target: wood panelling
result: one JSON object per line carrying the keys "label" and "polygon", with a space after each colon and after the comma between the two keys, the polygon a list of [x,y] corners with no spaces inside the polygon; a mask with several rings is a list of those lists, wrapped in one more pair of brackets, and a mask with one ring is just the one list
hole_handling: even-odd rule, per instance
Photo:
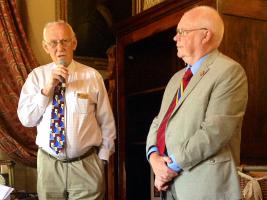
{"label": "wood panelling", "polygon": [[226,0],[228,1],[219,0],[218,2],[220,12],[223,14],[228,15],[232,15],[242,17],[253,18],[257,20],[267,20],[267,1],[265,0],[250,0],[252,1],[244,0]]}
{"label": "wood panelling", "polygon": [[218,5],[219,10],[225,22],[225,34],[221,49],[223,52],[239,62],[245,69],[247,74],[249,87],[249,97],[247,109],[243,124],[242,135],[241,158],[241,162],[252,164],[267,164],[267,106],[266,100],[267,98],[267,22],[267,0],[255,0],[251,1],[241,0],[230,0],[226,1],[220,0]]}

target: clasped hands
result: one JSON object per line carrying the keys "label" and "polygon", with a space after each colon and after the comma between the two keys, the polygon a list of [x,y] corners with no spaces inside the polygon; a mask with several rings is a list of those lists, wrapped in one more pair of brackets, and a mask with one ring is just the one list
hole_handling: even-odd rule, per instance
{"label": "clasped hands", "polygon": [[169,157],[165,156],[161,156],[156,152],[155,152],[150,155],[150,163],[152,167],[153,171],[155,175],[155,179],[154,184],[156,188],[160,191],[165,191],[169,188],[169,184],[173,179],[179,175],[180,174],[170,169],[167,165],[167,164],[172,162],[172,161]]}

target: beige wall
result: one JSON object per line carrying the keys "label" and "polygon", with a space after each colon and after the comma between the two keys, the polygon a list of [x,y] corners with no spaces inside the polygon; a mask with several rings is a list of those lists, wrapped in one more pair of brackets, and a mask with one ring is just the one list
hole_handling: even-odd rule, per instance
{"label": "beige wall", "polygon": [[39,0],[17,0],[17,2],[22,18],[24,26],[28,39],[33,50],[35,56],[39,63],[40,64],[45,64],[51,61],[50,60],[50,59],[43,49],[41,44],[42,42],[42,31],[44,26],[47,22],[52,21],[56,19],[56,8],[55,4],[57,0],[47,0],[43,1]]}

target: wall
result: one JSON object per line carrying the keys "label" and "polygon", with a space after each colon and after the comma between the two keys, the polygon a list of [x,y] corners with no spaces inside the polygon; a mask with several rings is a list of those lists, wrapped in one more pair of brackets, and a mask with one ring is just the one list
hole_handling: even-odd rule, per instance
{"label": "wall", "polygon": [[39,64],[45,64],[51,61],[49,57],[45,52],[42,47],[42,31],[44,26],[47,22],[52,21],[56,19],[56,14],[55,9],[56,11],[55,1],[57,0],[50,0],[42,1],[30,0],[24,1],[26,0],[17,0],[17,4],[19,8],[21,15],[23,23],[28,39],[33,50],[35,56]]}

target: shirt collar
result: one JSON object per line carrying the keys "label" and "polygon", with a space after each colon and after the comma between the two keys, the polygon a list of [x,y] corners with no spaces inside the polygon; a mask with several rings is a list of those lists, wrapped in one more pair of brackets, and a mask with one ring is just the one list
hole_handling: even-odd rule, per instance
{"label": "shirt collar", "polygon": [[76,67],[74,60],[72,60],[68,67],[69,73],[73,72],[74,70],[75,72],[75,65]]}
{"label": "shirt collar", "polygon": [[[208,56],[209,55],[204,55],[206,56],[201,57],[198,61],[191,66],[191,70],[193,75],[195,75],[204,61],[205,61]],[[190,67],[190,66],[191,65],[187,64],[186,70]]]}

